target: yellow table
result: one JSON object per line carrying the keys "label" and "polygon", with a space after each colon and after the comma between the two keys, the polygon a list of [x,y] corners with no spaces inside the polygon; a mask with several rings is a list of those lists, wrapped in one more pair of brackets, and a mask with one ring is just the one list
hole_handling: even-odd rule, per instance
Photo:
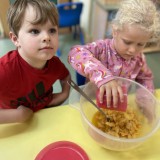
{"label": "yellow table", "polygon": [[[83,148],[86,152],[91,160],[120,160],[118,159],[127,160],[143,160],[141,159],[150,160],[160,160],[160,149],[159,151],[160,143],[160,129],[151,137],[139,147],[130,151],[125,152],[121,152],[111,151],[103,148],[98,145],[87,133],[82,125],[80,112],[77,110],[70,107],[67,105],[48,109],[41,110],[34,115],[33,119],[26,123],[22,124],[14,124],[0,125],[0,160],[33,160],[40,151],[46,146],[56,141],[60,141],[64,140],[67,141],[71,141],[77,144]],[[157,95],[160,100],[160,90],[157,90]]]}

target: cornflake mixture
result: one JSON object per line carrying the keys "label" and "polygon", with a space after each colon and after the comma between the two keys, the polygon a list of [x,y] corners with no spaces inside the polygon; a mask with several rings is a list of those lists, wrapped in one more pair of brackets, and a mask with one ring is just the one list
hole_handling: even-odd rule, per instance
{"label": "cornflake mixture", "polygon": [[137,115],[135,110],[128,108],[126,112],[121,112],[113,110],[105,109],[103,109],[108,118],[106,121],[106,119],[99,111],[95,113],[92,123],[98,128],[104,132],[109,134],[113,136],[127,138],[135,138],[139,135],[142,128],[141,122],[142,123],[144,119],[145,118],[140,115]]}

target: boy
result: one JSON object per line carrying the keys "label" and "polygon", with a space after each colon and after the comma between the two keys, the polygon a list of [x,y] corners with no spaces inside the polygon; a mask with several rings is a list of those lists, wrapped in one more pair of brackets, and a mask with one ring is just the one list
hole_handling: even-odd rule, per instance
{"label": "boy", "polygon": [[[0,123],[4,123],[23,122],[30,118],[34,112],[46,107],[54,106],[59,105],[65,101],[68,97],[70,88],[66,81],[70,81],[70,76],[69,72],[62,62],[55,55],[58,48],[58,13],[56,8],[50,1],[46,0],[16,0],[14,4],[9,8],[8,15],[8,21],[10,29],[9,35],[12,41],[16,45],[17,49],[8,53],[0,59],[0,109]],[[62,88],[62,92],[56,94],[52,93],[53,89],[52,86],[56,80],[60,80],[60,83]]]}

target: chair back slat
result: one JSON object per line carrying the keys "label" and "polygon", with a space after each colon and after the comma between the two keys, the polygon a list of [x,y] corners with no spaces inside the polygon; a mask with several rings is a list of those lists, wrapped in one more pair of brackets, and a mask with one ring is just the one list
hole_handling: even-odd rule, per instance
{"label": "chair back slat", "polygon": [[75,25],[79,25],[80,23],[80,16],[82,11],[83,3],[81,2],[70,2],[66,3],[58,4],[57,7],[59,14],[59,27],[70,27]]}

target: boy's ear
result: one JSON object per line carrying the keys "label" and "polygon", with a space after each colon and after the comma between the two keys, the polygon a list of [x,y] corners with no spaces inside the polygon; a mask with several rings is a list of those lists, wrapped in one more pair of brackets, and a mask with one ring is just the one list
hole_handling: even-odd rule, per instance
{"label": "boy's ear", "polygon": [[10,31],[9,34],[9,36],[11,40],[14,44],[17,48],[19,43],[18,42],[18,38],[14,33]]}

